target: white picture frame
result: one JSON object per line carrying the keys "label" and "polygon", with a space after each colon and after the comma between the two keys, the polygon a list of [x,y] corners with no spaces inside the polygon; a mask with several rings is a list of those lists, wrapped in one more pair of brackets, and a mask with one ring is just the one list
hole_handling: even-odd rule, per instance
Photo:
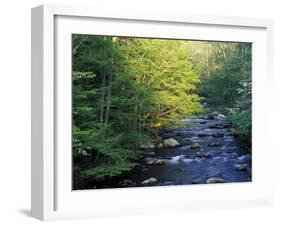
{"label": "white picture frame", "polygon": [[[270,94],[272,84],[273,40],[273,24],[271,20],[247,18],[174,14],[146,12],[127,12],[112,10],[105,10],[68,6],[44,5],[32,9],[32,187],[31,213],[33,217],[43,220],[49,220],[135,214],[182,211],[198,209],[259,206],[271,205],[273,201],[273,179],[267,176],[272,171],[273,153],[265,139],[259,139],[266,136],[266,120],[271,109],[266,100]],[[253,181],[249,183],[237,183],[214,185],[178,186],[120,189],[112,189],[85,191],[71,191],[71,147],[69,139],[71,135],[70,101],[71,61],[69,39],[72,33],[101,34],[146,37],[172,38],[202,40],[245,41],[253,43]]]}

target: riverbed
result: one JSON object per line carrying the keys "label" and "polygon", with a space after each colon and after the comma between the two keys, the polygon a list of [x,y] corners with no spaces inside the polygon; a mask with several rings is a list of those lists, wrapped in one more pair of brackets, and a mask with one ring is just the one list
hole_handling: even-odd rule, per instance
{"label": "riverbed", "polygon": [[166,130],[161,132],[162,139],[175,139],[179,144],[175,147],[169,147],[153,148],[147,149],[144,158],[137,167],[117,180],[115,179],[111,181],[110,186],[101,186],[101,188],[120,187],[158,186],[197,184],[216,183],[249,182],[252,180],[252,159],[251,150],[236,137],[231,134],[231,125],[227,124],[223,119],[210,119],[202,117],[187,118],[189,125],[183,128]]}

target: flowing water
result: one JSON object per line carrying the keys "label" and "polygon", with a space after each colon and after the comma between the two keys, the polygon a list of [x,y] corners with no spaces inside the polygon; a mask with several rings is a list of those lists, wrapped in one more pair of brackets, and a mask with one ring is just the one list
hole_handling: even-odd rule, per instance
{"label": "flowing water", "polygon": [[[160,186],[165,185],[200,184],[205,184],[209,178],[221,178],[225,183],[234,182],[246,182],[251,181],[251,154],[237,138],[231,135],[230,130],[223,120],[215,120],[199,118],[192,118],[188,119],[194,126],[190,127],[166,131],[161,134],[164,139],[173,138],[179,141],[181,145],[173,148],[168,148],[154,149],[147,150],[147,155],[143,160],[140,165],[126,175],[123,175],[121,179],[117,182],[112,182],[110,187],[126,187],[131,186],[133,187],[144,186],[143,181],[154,178],[152,182],[145,185],[156,185]],[[163,160],[162,164],[150,165],[146,163],[158,160]]]}

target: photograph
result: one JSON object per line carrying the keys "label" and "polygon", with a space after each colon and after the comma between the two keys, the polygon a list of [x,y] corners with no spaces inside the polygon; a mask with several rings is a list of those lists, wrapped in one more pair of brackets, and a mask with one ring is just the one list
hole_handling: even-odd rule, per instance
{"label": "photograph", "polygon": [[187,185],[192,186],[206,184],[231,183],[252,182],[252,43],[223,41],[169,39],[157,38],[111,36],[80,34],[72,34],[72,60],[72,99],[72,190],[145,187],[150,186],[166,186]]}

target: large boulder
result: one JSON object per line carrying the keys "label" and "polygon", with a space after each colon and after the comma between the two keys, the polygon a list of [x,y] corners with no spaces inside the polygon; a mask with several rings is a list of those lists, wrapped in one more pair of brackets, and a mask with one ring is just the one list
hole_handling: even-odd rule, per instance
{"label": "large boulder", "polygon": [[168,139],[164,139],[163,142],[163,146],[166,148],[175,147],[180,145],[180,143],[176,140],[174,138],[170,138]]}

